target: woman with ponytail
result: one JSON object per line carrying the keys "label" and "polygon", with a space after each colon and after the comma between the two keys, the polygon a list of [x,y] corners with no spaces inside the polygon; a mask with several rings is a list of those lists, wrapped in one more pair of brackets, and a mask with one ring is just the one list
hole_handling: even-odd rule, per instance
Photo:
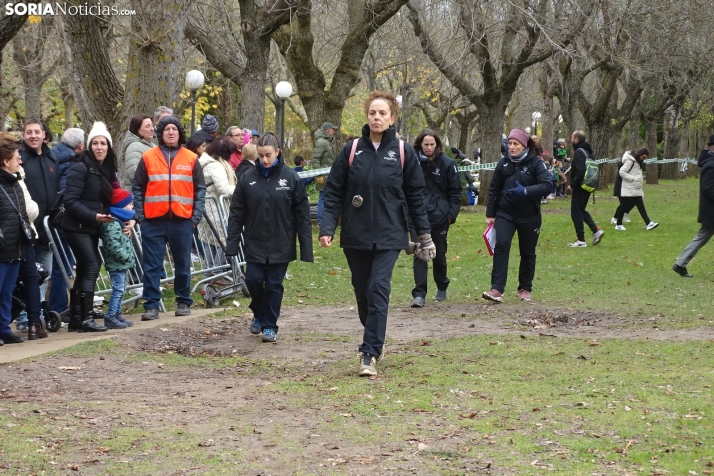
{"label": "woman with ponytail", "polygon": [[514,129],[509,133],[507,149],[503,157],[496,166],[489,190],[486,218],[486,223],[495,227],[496,237],[491,278],[491,289],[481,295],[485,299],[502,303],[506,285],[511,245],[513,237],[518,232],[520,257],[518,294],[521,301],[530,301],[536,262],[536,248],[542,221],[540,209],[541,199],[551,193],[552,185],[552,177],[543,161],[537,157],[533,140],[521,129]]}
{"label": "woman with ponytail", "polygon": [[300,243],[300,261],[313,262],[313,256],[309,200],[301,179],[295,171],[283,163],[278,138],[268,131],[258,139],[256,165],[241,175],[233,193],[228,221],[226,255],[230,257],[237,255],[243,233],[243,248],[246,264],[245,281],[251,296],[250,308],[254,317],[249,331],[253,334],[262,334],[262,342],[276,342],[278,326],[284,288],[282,283],[290,261],[296,261],[296,236]]}

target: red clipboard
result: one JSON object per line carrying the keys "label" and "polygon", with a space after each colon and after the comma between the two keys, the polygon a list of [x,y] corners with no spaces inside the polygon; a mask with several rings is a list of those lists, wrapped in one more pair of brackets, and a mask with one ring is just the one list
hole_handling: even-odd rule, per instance
{"label": "red clipboard", "polygon": [[496,243],[496,231],[493,223],[490,223],[483,234],[483,238],[487,248],[490,255],[493,256]]}

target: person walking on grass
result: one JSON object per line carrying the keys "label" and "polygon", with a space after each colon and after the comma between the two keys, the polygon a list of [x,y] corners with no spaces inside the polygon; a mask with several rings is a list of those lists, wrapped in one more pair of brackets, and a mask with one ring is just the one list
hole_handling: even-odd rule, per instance
{"label": "person walking on grass", "polygon": [[643,178],[642,165],[649,155],[648,148],[641,148],[636,150],[625,152],[622,158],[622,164],[618,171],[619,176],[622,180],[620,186],[620,193],[619,197],[620,203],[616,211],[615,216],[616,223],[615,230],[622,231],[626,230],[622,223],[625,215],[631,211],[635,206],[646,224],[646,231],[656,228],[659,224],[650,220],[646,211],[643,200],[644,196],[643,189]]}
{"label": "person walking on grass", "polygon": [[[436,132],[430,129],[425,129],[417,137],[414,144],[426,185],[425,204],[431,230],[431,235],[436,247],[436,255],[433,260],[433,275],[437,288],[435,301],[443,301],[447,299],[447,289],[450,282],[447,276],[447,236],[450,225],[456,221],[460,208],[460,196],[462,192],[462,187],[456,163],[443,153],[443,146],[440,138]],[[414,255],[413,262],[414,281],[415,286],[412,291],[413,301],[411,306],[417,308],[423,307],[426,301],[428,274],[428,263]],[[416,233],[411,229],[412,240],[418,241]]]}
{"label": "person walking on grass", "polygon": [[249,306],[254,316],[250,328],[252,334],[262,334],[262,342],[276,342],[280,313],[284,290],[283,282],[289,263],[296,260],[296,236],[300,244],[300,260],[306,262],[313,262],[313,255],[309,200],[301,179],[295,171],[283,162],[279,141],[274,134],[267,132],[259,138],[257,146],[258,158],[256,165],[241,175],[235,188],[230,207],[227,231],[226,257],[237,256],[243,235],[243,248],[246,264],[245,282],[250,293],[251,301]]}
{"label": "person walking on grass", "polygon": [[584,234],[584,223],[587,224],[593,233],[593,246],[599,244],[605,232],[598,227],[586,209],[591,192],[585,190],[582,186],[586,171],[586,159],[593,158],[594,153],[590,145],[586,140],[586,137],[583,131],[573,131],[571,138],[574,150],[572,161],[570,177],[570,184],[567,189],[572,191],[571,206],[571,216],[574,226],[577,238],[575,242],[569,243],[568,246],[574,248],[587,246]]}
{"label": "person walking on grass", "polygon": [[676,273],[683,277],[693,277],[687,270],[687,266],[691,260],[703,246],[707,244],[714,234],[714,135],[711,135],[707,144],[708,148],[701,151],[698,160],[698,165],[700,169],[700,181],[698,222],[701,224],[699,232],[685,248],[677,259],[672,268]]}
{"label": "person walking on grass", "polygon": [[542,198],[548,195],[552,188],[552,177],[545,164],[536,154],[534,141],[521,129],[513,129],[508,136],[508,150],[503,158],[497,164],[490,184],[486,214],[486,223],[495,227],[496,237],[491,278],[491,289],[481,294],[484,299],[501,303],[506,286],[511,246],[514,235],[518,233],[519,249],[521,258],[519,272],[518,297],[523,301],[530,301],[536,262],[536,251],[542,220],[540,208]]}
{"label": "person walking on grass", "polygon": [[363,125],[361,138],[348,142],[339,153],[330,171],[324,192],[324,208],[319,240],[322,247],[331,246],[340,218],[342,223],[340,241],[351,272],[359,319],[364,328],[363,341],[359,348],[360,358],[359,376],[377,375],[376,361],[383,356],[393,269],[401,250],[409,248],[408,238],[409,218],[419,240],[419,255],[427,262],[437,255],[424,202],[425,187],[423,175],[414,149],[397,137],[394,123],[400,111],[395,95],[382,91],[372,91],[363,105],[368,124]]}

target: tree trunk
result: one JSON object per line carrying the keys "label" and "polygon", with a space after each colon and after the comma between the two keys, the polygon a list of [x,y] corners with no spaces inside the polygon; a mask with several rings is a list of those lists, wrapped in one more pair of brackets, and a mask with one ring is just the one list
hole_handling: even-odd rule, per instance
{"label": "tree trunk", "polygon": [[552,126],[554,119],[553,96],[546,93],[543,98],[543,111],[540,120],[542,125],[541,142],[544,151],[546,151],[552,158],[553,150],[552,146],[554,139],[553,128]]}
{"label": "tree trunk", "polygon": [[640,134],[640,124],[639,115],[636,115],[629,121],[628,126],[628,146],[629,150],[633,150],[639,148],[641,143]]}
{"label": "tree trunk", "polygon": [[[596,161],[606,157],[609,147],[610,125],[606,120],[589,124],[589,142],[594,152]],[[600,190],[608,190],[609,184],[614,183],[614,175],[611,168],[606,166],[608,164],[604,163],[599,166],[600,177],[597,188]]]}
{"label": "tree trunk", "polygon": [[645,177],[647,185],[655,185],[659,184],[659,170],[657,169],[660,167],[656,164],[645,164]]}
{"label": "tree trunk", "polygon": [[[501,152],[502,138],[505,119],[505,105],[500,105],[500,107],[492,109],[485,113],[481,110],[482,126],[480,129],[481,135],[479,139],[482,149],[482,155],[481,164],[485,163],[498,162],[502,156]],[[488,204],[488,198],[490,183],[493,175],[493,171],[481,170],[479,174],[480,182],[478,201],[479,206]]]}
{"label": "tree trunk", "polygon": [[26,15],[3,15],[0,19],[0,51],[2,51],[8,42],[13,39],[17,32],[22,28],[26,21],[28,16]]}
{"label": "tree trunk", "polygon": [[[122,116],[123,120],[119,128],[111,132],[122,136],[128,128],[128,122],[125,118],[140,112],[150,114],[159,104],[178,109],[179,95],[184,86],[185,67],[182,63],[184,32],[188,16],[186,14],[193,0],[153,1],[132,0],[131,4],[136,13],[131,20],[132,33],[130,39]],[[163,30],[157,35],[157,25],[163,25]]]}

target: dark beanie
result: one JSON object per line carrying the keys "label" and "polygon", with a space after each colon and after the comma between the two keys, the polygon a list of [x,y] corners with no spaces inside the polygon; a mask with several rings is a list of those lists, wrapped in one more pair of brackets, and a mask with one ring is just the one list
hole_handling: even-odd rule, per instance
{"label": "dark beanie", "polygon": [[202,127],[204,131],[210,134],[216,133],[219,128],[219,123],[216,117],[212,115],[208,114],[203,118]]}
{"label": "dark beanie", "polygon": [[170,115],[164,117],[160,119],[156,127],[156,133],[159,145],[165,145],[163,138],[163,132],[165,128],[168,124],[172,124],[176,126],[179,133],[179,137],[178,146],[185,145],[186,141],[185,131],[179,120],[175,116]]}

